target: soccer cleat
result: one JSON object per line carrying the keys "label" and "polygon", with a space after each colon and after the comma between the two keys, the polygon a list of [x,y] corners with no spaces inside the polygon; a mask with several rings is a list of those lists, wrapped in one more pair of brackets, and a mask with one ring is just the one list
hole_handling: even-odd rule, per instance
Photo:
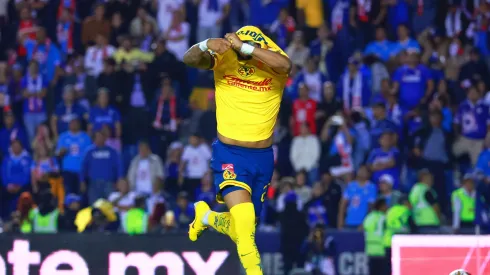
{"label": "soccer cleat", "polygon": [[196,241],[200,236],[200,235],[209,227],[204,224],[203,224],[202,220],[205,214],[209,211],[210,211],[210,208],[207,203],[203,201],[199,201],[194,204],[195,212],[195,218],[193,222],[189,225],[189,239],[192,241]]}

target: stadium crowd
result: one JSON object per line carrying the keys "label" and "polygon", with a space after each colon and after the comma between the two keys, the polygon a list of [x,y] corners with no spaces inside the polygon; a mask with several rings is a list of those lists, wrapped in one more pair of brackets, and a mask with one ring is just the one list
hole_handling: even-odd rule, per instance
{"label": "stadium crowd", "polygon": [[[482,0],[295,0],[61,0],[0,0],[0,99],[2,127],[0,131],[1,171],[0,212],[5,232],[110,231],[134,234],[185,229],[193,218],[193,201],[203,200],[219,210],[208,164],[211,157],[210,145],[217,136],[212,72],[186,68],[180,60],[189,46],[210,37],[218,37],[245,24],[261,26],[288,54],[293,64],[274,134],[276,169],[267,194],[266,208],[261,218],[260,230],[282,230],[284,255],[288,256],[287,269],[304,260],[308,269],[318,268],[312,259],[330,254],[312,243],[328,229],[364,230],[371,243],[382,242],[381,248],[391,245],[369,234],[379,219],[387,219],[386,233],[441,232],[442,227],[454,233],[461,233],[477,224],[489,229],[490,185],[490,92],[490,2]],[[370,247],[368,255],[375,257],[386,255],[384,249]],[[397,218],[407,215],[403,225],[389,225],[391,217]]]}

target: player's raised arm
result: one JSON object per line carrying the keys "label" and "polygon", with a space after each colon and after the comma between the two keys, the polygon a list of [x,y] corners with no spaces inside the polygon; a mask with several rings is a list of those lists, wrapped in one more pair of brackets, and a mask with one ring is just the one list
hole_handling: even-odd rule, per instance
{"label": "player's raised arm", "polygon": [[208,39],[201,42],[192,46],[185,54],[183,58],[183,62],[187,65],[193,67],[201,69],[211,69],[214,67],[216,60],[212,55],[209,50],[210,50],[221,55],[231,48],[231,43],[225,39],[217,38],[211,38],[213,39]]}
{"label": "player's raised arm", "polygon": [[271,68],[277,73],[282,74],[289,74],[291,70],[292,63],[288,57],[277,52],[272,51],[253,46],[243,42],[240,39],[236,33],[229,33],[224,37],[231,42],[231,47],[236,50],[244,54],[249,55],[261,61],[267,65]]}

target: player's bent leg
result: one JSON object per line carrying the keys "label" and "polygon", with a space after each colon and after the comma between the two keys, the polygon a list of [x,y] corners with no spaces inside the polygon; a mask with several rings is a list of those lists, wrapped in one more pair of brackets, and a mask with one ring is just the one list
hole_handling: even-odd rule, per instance
{"label": "player's bent leg", "polygon": [[210,208],[207,203],[203,201],[199,201],[194,204],[195,212],[195,218],[193,222],[189,225],[189,229],[188,233],[189,235],[189,239],[192,241],[196,241],[202,233],[204,231],[208,228],[207,224],[203,223],[203,220],[206,215],[210,212]]}
{"label": "player's bent leg", "polygon": [[261,263],[260,255],[255,242],[256,218],[255,212],[250,193],[248,191],[241,189],[224,195],[224,200],[230,211],[232,219],[232,224],[234,225],[236,236],[237,251],[241,262],[246,271],[246,275],[263,275]]}
{"label": "player's bent leg", "polygon": [[235,229],[234,222],[232,221],[232,217],[230,212],[221,212],[209,211],[207,216],[204,217],[204,223],[210,226],[220,233],[224,234],[229,236],[233,242],[237,243],[237,235]]}

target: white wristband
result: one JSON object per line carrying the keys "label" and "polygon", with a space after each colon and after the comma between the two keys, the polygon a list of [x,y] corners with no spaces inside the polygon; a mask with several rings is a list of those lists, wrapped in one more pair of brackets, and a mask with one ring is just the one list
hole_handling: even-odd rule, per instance
{"label": "white wristband", "polygon": [[255,48],[255,47],[246,43],[243,43],[241,47],[240,52],[246,55],[251,55],[253,52]]}
{"label": "white wristband", "polygon": [[198,46],[202,52],[204,52],[208,50],[208,48],[207,43],[209,39],[207,39],[203,41],[199,43],[198,42]]}

